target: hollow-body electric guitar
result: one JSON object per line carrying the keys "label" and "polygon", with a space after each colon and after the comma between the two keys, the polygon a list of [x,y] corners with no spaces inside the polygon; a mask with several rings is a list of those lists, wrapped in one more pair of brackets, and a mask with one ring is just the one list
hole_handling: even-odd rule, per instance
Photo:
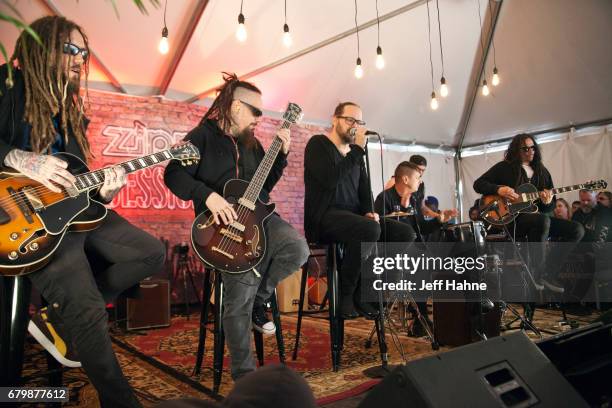
{"label": "hollow-body electric guitar", "polygon": [[[73,186],[58,193],[52,191],[43,185],[17,172],[0,172],[0,275],[15,276],[37,271],[48,263],[67,231],[87,231],[97,228],[106,216],[107,210],[105,206],[91,198],[104,182],[104,169],[90,171],[84,162],[76,156],[66,153],[59,153],[54,156],[68,163],[68,170],[77,178]],[[199,159],[199,151],[190,143],[183,143],[162,151],[111,166],[121,166],[127,174],[170,160],[179,160],[186,164]]]}
{"label": "hollow-body electric guitar", "polygon": [[[260,263],[266,251],[266,238],[263,226],[264,221],[274,212],[275,205],[263,203],[259,197],[262,188],[282,146],[282,140],[276,136],[257,169],[255,174],[250,182],[239,179],[230,179],[224,186],[223,196],[229,203],[233,205],[238,217],[235,221],[227,225],[215,223],[212,213],[208,210],[198,215],[193,223],[191,236],[193,249],[206,264],[215,269],[230,273],[242,273],[254,268]],[[282,128],[288,128],[301,118],[302,110],[297,104],[289,103],[283,118]]]}
{"label": "hollow-body electric guitar", "polygon": [[[485,195],[480,200],[480,214],[484,220],[494,225],[505,225],[511,222],[521,213],[534,213],[538,211],[535,202],[540,199],[538,189],[530,183],[526,183],[519,186],[515,191],[519,197],[515,200],[511,201],[498,195]],[[595,190],[605,189],[607,185],[606,181],[601,180],[575,185],[557,188],[551,190],[553,195],[560,193],[582,189]]]}

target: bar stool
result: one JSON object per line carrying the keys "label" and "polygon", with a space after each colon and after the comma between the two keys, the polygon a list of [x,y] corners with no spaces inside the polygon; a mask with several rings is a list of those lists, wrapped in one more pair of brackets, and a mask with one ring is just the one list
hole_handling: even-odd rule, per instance
{"label": "bar stool", "polygon": [[[192,375],[199,375],[201,371],[201,367],[205,350],[206,334],[206,327],[210,302],[211,291],[213,286],[211,279],[214,280],[214,298],[215,308],[214,312],[213,345],[213,393],[217,394],[221,383],[223,368],[223,362],[225,343],[225,337],[223,331],[222,319],[223,313],[223,291],[222,272],[206,268],[203,283],[203,298],[200,319],[200,323],[198,347],[195,366]],[[285,364],[285,350],[280,317],[280,313],[278,308],[276,290],[269,300],[272,311],[273,321],[276,327],[276,337],[280,363]],[[253,330],[255,347],[259,366],[264,366],[264,355],[263,334],[256,330]]]}
{"label": "bar stool", "polygon": [[[330,244],[309,243],[310,254],[309,259],[315,257],[326,256],[326,271],[328,288],[325,297],[329,303],[330,341],[333,371],[338,371],[340,364],[340,356],[343,348],[344,332],[344,320],[341,316],[339,308],[339,298],[338,259],[340,255],[341,249],[339,245],[334,243]],[[301,281],[296,337],[292,358],[296,361],[298,351],[301,332],[302,316],[308,312],[303,311],[308,273],[308,259],[303,267]],[[316,252],[325,251],[323,254]]]}
{"label": "bar stool", "polygon": [[63,378],[63,367],[47,352],[47,359],[48,371],[23,378],[22,376],[24,348],[28,323],[30,319],[29,308],[31,297],[31,282],[26,276],[1,276],[0,282],[0,386],[15,386],[23,384],[33,378],[48,375],[50,386],[61,386]]}

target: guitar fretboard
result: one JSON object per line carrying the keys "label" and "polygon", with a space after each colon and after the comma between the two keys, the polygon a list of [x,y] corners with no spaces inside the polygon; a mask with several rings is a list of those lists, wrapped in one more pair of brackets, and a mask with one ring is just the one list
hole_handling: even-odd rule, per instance
{"label": "guitar fretboard", "polygon": [[[577,184],[574,185],[557,188],[552,189],[551,191],[553,195],[560,193],[568,192],[583,189],[588,189],[593,187],[589,184]],[[535,192],[531,193],[524,193],[525,199],[522,201],[531,201],[539,199],[539,192]]]}
{"label": "guitar fretboard", "polygon": [[[166,150],[152,154],[137,158],[110,166],[107,168],[121,166],[127,174],[164,162],[173,158],[174,157],[170,152],[170,150]],[[76,177],[77,181],[75,183],[76,187],[81,191],[92,189],[101,186],[105,180],[104,168],[81,174]]]}
{"label": "guitar fretboard", "polygon": [[[265,155],[250,183],[244,195],[245,199],[251,202],[256,202],[265,182],[282,146],[282,140],[277,136],[275,136],[274,140]],[[281,129],[287,129],[292,125],[292,121],[284,120],[281,126]]]}

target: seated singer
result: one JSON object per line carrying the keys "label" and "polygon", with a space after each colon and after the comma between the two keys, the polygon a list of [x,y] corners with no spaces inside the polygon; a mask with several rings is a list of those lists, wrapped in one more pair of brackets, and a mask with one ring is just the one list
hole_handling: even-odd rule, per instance
{"label": "seated singer", "polygon": [[[315,135],[309,141],[305,150],[305,168],[304,172],[305,188],[305,231],[309,242],[342,243],[345,249],[340,272],[340,305],[342,317],[346,319],[358,317],[360,312],[367,317],[375,316],[378,312],[372,305],[360,301],[359,281],[362,262],[368,258],[374,248],[374,243],[384,236],[391,242],[413,242],[416,237],[414,231],[409,226],[394,220],[385,219],[381,221],[372,208],[372,195],[368,183],[364,160],[366,141],[365,129],[361,109],[356,103],[344,102],[337,106],[333,115],[331,132],[327,135]],[[369,243],[363,252],[362,243]]]}
{"label": "seated singer", "polygon": [[[261,91],[251,83],[239,80],[234,74],[224,76],[225,83],[220,89],[218,95],[198,126],[185,137],[199,149],[201,157],[199,163],[184,167],[173,163],[167,165],[164,181],[171,191],[183,200],[192,200],[196,215],[209,209],[217,223],[229,224],[238,218],[235,210],[222,196],[224,184],[236,177],[250,182],[265,154],[263,147],[253,134],[261,113],[262,101]],[[264,305],[280,281],[299,269],[307,260],[309,253],[307,243],[290,224],[274,214],[267,219],[264,227],[268,242],[265,256],[257,268],[258,274],[254,270],[241,274],[223,274],[223,328],[231,358],[232,377],[236,380],[256,368],[251,349],[251,327],[265,334],[274,334],[276,329],[273,322],[268,319]],[[277,136],[284,142],[259,197],[264,202],[269,202],[269,193],[281,177],[286,166],[290,143],[290,129],[278,130]]]}

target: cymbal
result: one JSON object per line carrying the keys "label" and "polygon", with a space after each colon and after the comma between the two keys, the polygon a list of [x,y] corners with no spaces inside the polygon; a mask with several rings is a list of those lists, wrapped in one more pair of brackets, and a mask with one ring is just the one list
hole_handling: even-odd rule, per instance
{"label": "cymbal", "polygon": [[401,217],[410,216],[414,215],[414,212],[409,212],[398,211],[394,212],[384,215],[383,218],[390,218]]}

